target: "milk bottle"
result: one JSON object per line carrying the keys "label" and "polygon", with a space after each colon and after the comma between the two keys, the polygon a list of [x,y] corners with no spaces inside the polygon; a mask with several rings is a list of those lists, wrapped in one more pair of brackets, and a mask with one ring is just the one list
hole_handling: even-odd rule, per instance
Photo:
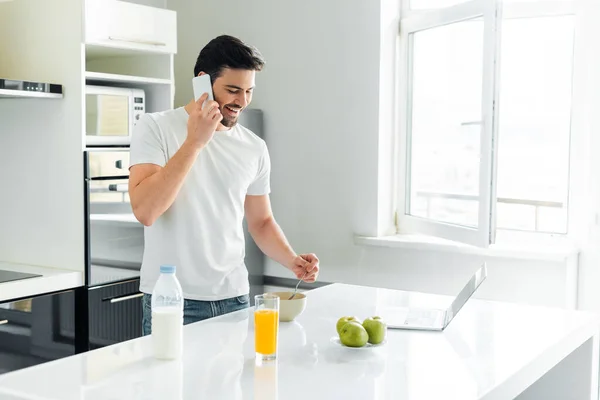
{"label": "milk bottle", "polygon": [[175,359],[180,357],[182,353],[183,339],[183,297],[181,285],[175,275],[176,267],[172,265],[160,265],[160,275],[154,288],[152,295],[152,338],[154,354],[157,359]]}

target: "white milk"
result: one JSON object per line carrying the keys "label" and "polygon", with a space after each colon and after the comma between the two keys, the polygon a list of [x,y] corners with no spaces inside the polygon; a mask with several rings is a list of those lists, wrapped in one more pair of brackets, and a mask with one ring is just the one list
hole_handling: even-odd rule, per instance
{"label": "white milk", "polygon": [[180,357],[182,353],[183,331],[183,311],[175,307],[166,307],[157,309],[152,312],[152,337],[154,353],[155,357],[159,359],[175,359]]}

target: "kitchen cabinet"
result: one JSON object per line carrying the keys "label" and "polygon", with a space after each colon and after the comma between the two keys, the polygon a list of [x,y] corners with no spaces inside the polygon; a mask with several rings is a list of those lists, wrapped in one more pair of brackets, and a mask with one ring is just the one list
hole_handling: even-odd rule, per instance
{"label": "kitchen cabinet", "polygon": [[89,311],[90,333],[90,344],[92,348],[108,345],[136,338],[142,336],[142,295],[139,291],[139,279],[89,289]]}
{"label": "kitchen cabinet", "polygon": [[13,301],[0,304],[0,373],[12,371],[54,360],[75,354],[74,337],[66,337],[60,334],[59,323],[68,319],[74,324],[75,312],[74,291],[67,291],[58,293]]}
{"label": "kitchen cabinet", "polygon": [[155,53],[168,53],[172,54],[177,53],[176,13],[170,10],[115,0],[87,0],[85,4],[85,40],[87,44],[95,44],[130,50],[137,50]]}
{"label": "kitchen cabinet", "polygon": [[[141,328],[142,320],[142,295],[139,291],[139,279],[133,279],[128,281],[87,288],[88,298],[89,348],[94,349],[143,336]],[[60,322],[60,336],[74,338],[75,328],[75,320],[67,313],[74,312],[69,306],[72,298],[63,298],[64,308],[63,318]]]}
{"label": "kitchen cabinet", "polygon": [[[75,291],[71,290],[54,294],[39,296],[0,304],[0,374],[20,369],[76,354],[75,345],[75,328],[77,323],[75,305]],[[138,292],[139,278],[86,289],[88,298],[89,348],[94,349],[132,339],[142,336],[141,324],[142,320],[142,293]]]}
{"label": "kitchen cabinet", "polygon": [[[133,220],[130,207],[124,200],[121,208],[90,199],[95,196],[116,194],[126,199],[128,195],[120,190],[127,179],[119,180],[116,190],[82,192],[82,181],[87,179],[81,152],[89,151],[82,128],[86,126],[86,85],[92,85],[145,90],[146,112],[158,112],[174,108],[174,55],[177,50],[177,14],[170,10],[115,0],[67,0],[59,2],[40,2],[40,13],[30,13],[31,1],[16,1],[0,6],[0,42],[0,59],[12,61],[2,65],[2,76],[21,76],[46,82],[60,82],[71,93],[61,101],[49,101],[36,109],[36,118],[23,118],[24,103],[11,100],[0,101],[4,130],[11,134],[0,135],[0,154],[4,165],[17,165],[27,159],[28,169],[12,169],[2,181],[4,190],[12,195],[0,199],[0,225],[0,253],[11,254],[12,262],[78,272],[81,278],[67,288],[75,290],[43,296],[29,292],[18,296],[33,296],[30,302],[31,312],[17,309],[16,302],[0,301],[0,372],[10,370],[141,336],[142,307],[137,278],[127,277],[99,284],[92,279],[92,262],[108,267],[130,267],[140,258],[143,241],[143,226]],[[42,192],[54,200],[33,206],[31,192]],[[128,158],[119,158],[123,170],[116,165],[110,172],[126,175]],[[44,179],[31,179],[31,171],[45,171]],[[22,26],[32,27],[26,36],[22,34]],[[127,146],[110,150],[128,152]],[[38,143],[34,150],[24,142]],[[46,314],[35,311],[46,308]]]}

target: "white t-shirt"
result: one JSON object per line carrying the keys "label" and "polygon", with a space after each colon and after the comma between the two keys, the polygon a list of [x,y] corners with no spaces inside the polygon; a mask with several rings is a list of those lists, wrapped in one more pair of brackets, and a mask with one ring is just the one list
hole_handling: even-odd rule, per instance
{"label": "white t-shirt", "polygon": [[[145,244],[141,272],[140,291],[151,294],[158,276],[160,264],[171,264],[176,266],[176,276],[180,281],[185,299],[200,300],[219,300],[249,293],[248,272],[244,263],[245,243],[243,228],[245,195],[264,195],[270,193],[270,160],[265,141],[238,123],[228,131],[216,131],[212,139],[200,152],[172,206],[149,227],[145,227]],[[180,148],[187,136],[187,111],[181,107],[174,110],[143,115],[138,122],[132,136],[130,164],[152,163],[164,167],[168,161]]]}

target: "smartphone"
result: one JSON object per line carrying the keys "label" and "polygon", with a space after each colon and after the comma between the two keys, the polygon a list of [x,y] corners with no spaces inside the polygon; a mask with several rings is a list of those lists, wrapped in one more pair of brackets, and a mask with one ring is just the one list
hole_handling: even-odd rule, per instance
{"label": "smartphone", "polygon": [[208,97],[207,101],[210,100],[214,100],[210,75],[204,73],[204,75],[193,77],[193,88],[195,101],[197,101],[204,93],[208,93]]}

